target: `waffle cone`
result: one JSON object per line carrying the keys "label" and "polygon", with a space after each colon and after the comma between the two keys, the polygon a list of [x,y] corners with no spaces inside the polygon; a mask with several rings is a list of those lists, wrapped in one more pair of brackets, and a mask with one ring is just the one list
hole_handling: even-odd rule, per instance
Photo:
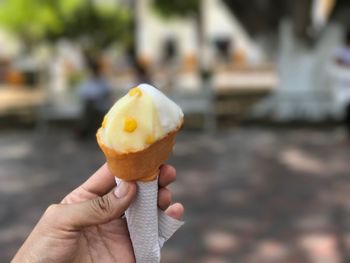
{"label": "waffle cone", "polygon": [[169,157],[172,151],[173,146],[175,142],[175,138],[177,133],[181,127],[168,134],[163,138],[155,142],[143,150],[135,152],[125,153],[120,153],[106,146],[102,141],[99,135],[99,130],[96,135],[98,144],[106,157],[108,166],[113,175],[125,181],[142,181],[144,182],[151,181],[157,178],[159,168]]}

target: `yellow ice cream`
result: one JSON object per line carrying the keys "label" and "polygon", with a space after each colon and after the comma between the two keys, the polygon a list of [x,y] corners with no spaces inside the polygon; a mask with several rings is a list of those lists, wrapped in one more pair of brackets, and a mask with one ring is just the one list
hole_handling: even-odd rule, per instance
{"label": "yellow ice cream", "polygon": [[163,137],[166,133],[164,129],[162,128],[156,107],[152,99],[148,94],[137,87],[135,87],[129,91],[126,95],[116,102],[105,117],[99,130],[102,140],[106,146],[115,150],[118,152],[133,152],[141,150],[153,143],[155,139]]}

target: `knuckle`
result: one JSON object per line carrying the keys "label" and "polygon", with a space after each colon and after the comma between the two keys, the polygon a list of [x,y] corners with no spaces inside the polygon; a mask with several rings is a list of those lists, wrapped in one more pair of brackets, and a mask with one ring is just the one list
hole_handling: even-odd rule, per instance
{"label": "knuckle", "polygon": [[91,203],[92,209],[95,213],[100,214],[110,214],[112,211],[112,207],[110,197],[107,195],[104,196],[95,198],[96,199],[93,199]]}
{"label": "knuckle", "polygon": [[46,225],[52,226],[55,225],[60,225],[62,222],[63,221],[62,212],[60,209],[61,205],[57,204],[51,204],[45,211],[42,219],[45,226]]}
{"label": "knuckle", "polygon": [[169,166],[169,169],[171,173],[172,173],[175,178],[177,173],[176,170],[173,166]]}
{"label": "knuckle", "polygon": [[172,197],[171,192],[167,189],[161,189],[160,192],[160,194],[158,198],[159,198],[158,201],[158,205],[163,208],[165,208],[169,206],[172,201]]}
{"label": "knuckle", "polygon": [[170,165],[167,166],[167,172],[166,170],[167,174],[168,174],[172,176],[172,177],[176,177],[176,171],[174,167]]}
{"label": "knuckle", "polygon": [[164,198],[165,199],[167,200],[165,201],[170,201],[172,197],[171,191],[167,188],[163,188],[162,190],[162,194]]}
{"label": "knuckle", "polygon": [[58,214],[59,205],[57,204],[51,204],[46,210],[44,214],[46,217],[53,218],[57,216]]}

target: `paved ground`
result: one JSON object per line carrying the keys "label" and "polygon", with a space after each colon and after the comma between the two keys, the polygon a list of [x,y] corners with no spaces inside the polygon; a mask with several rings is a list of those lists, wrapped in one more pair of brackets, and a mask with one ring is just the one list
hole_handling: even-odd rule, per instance
{"label": "paved ground", "polygon": [[[178,181],[173,187],[174,199],[184,202],[187,210],[185,218],[187,223],[166,246],[163,252],[163,262],[218,262],[350,262],[350,148],[339,143],[339,137],[335,131],[279,130],[256,128],[243,128],[217,133],[215,137],[195,132],[184,132],[178,139],[174,156],[170,162],[178,168]],[[77,142],[67,131],[51,132],[43,138],[31,132],[18,132],[2,131],[0,137],[0,262],[7,262],[11,257],[34,225],[43,211],[50,203],[59,201],[64,195],[86,178],[103,162],[103,157],[94,142]]]}

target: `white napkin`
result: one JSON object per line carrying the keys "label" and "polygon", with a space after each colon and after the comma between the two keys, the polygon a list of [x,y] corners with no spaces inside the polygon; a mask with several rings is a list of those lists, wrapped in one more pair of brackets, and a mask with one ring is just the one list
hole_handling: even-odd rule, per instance
{"label": "white napkin", "polygon": [[[168,216],[161,210],[157,207],[158,185],[158,178],[153,181],[147,182],[137,182],[137,196],[125,213],[129,232],[133,247],[136,261],[138,263],[153,263],[160,262],[160,251],[165,242],[185,223]],[[122,180],[116,178],[117,185]]]}

